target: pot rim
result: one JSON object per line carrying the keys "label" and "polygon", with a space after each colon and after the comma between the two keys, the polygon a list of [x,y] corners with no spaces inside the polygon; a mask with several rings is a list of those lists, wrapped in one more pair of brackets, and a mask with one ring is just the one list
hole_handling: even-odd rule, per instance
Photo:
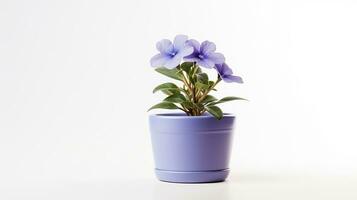
{"label": "pot rim", "polygon": [[[172,113],[160,113],[152,114],[148,115],[151,117],[168,118],[186,119],[196,119],[209,118],[213,118],[215,117],[209,114],[205,114],[200,116],[188,116],[184,113],[180,113],[174,112]],[[236,116],[232,113],[223,113],[223,118],[233,118]]]}

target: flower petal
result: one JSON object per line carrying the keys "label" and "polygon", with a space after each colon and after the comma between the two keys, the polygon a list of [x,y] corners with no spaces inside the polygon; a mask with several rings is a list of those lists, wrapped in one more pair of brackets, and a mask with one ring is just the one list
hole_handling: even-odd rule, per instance
{"label": "flower petal", "polygon": [[152,67],[161,67],[170,60],[170,57],[164,54],[159,54],[155,55],[155,56],[151,58],[150,62]]}
{"label": "flower petal", "polygon": [[200,50],[200,44],[197,40],[191,39],[186,42],[187,44],[187,45],[194,47],[192,48],[194,48],[194,52],[197,52],[197,54]]}
{"label": "flower petal", "polygon": [[232,75],[228,75],[223,77],[222,76],[223,81],[227,82],[228,83],[234,82],[239,83],[243,83],[243,81],[241,77]]}
{"label": "flower petal", "polygon": [[215,67],[214,67],[217,71],[220,76],[223,77],[228,75],[232,75],[233,73],[232,69],[230,68],[229,67],[226,63],[222,63],[224,64],[215,64]]}
{"label": "flower petal", "polygon": [[207,55],[208,54],[213,53],[216,49],[216,45],[212,42],[205,40],[207,41],[205,41],[201,44],[200,49],[201,54]]}
{"label": "flower petal", "polygon": [[233,72],[231,68],[225,63],[224,63],[220,66],[222,66],[221,69],[222,76],[231,75],[233,74]]}
{"label": "flower petal", "polygon": [[178,66],[180,63],[183,57],[179,55],[175,55],[175,56],[170,58],[164,65],[164,67],[169,68],[167,69],[172,69]]}
{"label": "flower petal", "polygon": [[208,58],[212,60],[215,64],[221,64],[225,62],[225,58],[223,54],[219,53],[211,53],[207,55]]}
{"label": "flower petal", "polygon": [[193,51],[193,47],[187,45],[181,49],[177,54],[182,57],[188,56],[188,55],[192,54],[194,50]]}
{"label": "flower petal", "polygon": [[215,66],[214,62],[213,62],[209,59],[202,59],[198,61],[197,60],[197,64],[203,67],[208,68],[213,68]]}
{"label": "flower petal", "polygon": [[219,75],[222,76],[224,75],[223,70],[223,64],[215,64],[215,66],[214,67]]}
{"label": "flower petal", "polygon": [[173,45],[176,50],[180,50],[186,46],[186,41],[188,40],[188,36],[184,35],[177,35],[174,39]]}
{"label": "flower petal", "polygon": [[164,39],[156,43],[156,47],[159,52],[163,54],[169,54],[174,51],[172,50],[174,49],[171,41],[167,39]]}
{"label": "flower petal", "polygon": [[197,62],[201,60],[199,59],[197,54],[194,53],[188,56],[184,57],[184,61],[193,62]]}

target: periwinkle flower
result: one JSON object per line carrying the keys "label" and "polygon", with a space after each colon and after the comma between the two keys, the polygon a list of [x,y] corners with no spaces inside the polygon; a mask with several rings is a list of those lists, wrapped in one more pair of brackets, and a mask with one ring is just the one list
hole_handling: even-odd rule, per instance
{"label": "periwinkle flower", "polygon": [[177,35],[174,39],[174,40],[173,44],[169,39],[164,39],[158,42],[157,41],[156,47],[157,49],[160,53],[151,58],[150,62],[152,67],[165,67],[169,69],[172,69],[178,66],[183,58],[184,57],[191,54],[193,51],[193,47],[189,46],[186,42],[187,42],[188,37],[184,35]]}
{"label": "periwinkle flower", "polygon": [[216,46],[214,43],[207,41],[202,42],[201,46],[198,41],[197,41],[193,39],[187,41],[187,44],[193,47],[193,50],[192,54],[185,57],[184,56],[184,61],[195,62],[199,65],[206,68],[212,68],[217,64],[221,64],[225,62],[225,57],[220,53],[216,53],[215,50],[216,50]]}
{"label": "periwinkle flower", "polygon": [[221,64],[216,64],[214,68],[216,69],[218,73],[222,80],[229,83],[234,82],[239,83],[243,83],[243,81],[241,77],[233,75],[233,72],[231,68],[225,63]]}

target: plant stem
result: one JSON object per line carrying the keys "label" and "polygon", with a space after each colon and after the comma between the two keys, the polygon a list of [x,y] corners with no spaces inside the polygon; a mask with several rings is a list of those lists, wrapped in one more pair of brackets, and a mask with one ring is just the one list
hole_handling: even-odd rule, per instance
{"label": "plant stem", "polygon": [[219,75],[216,81],[210,88],[205,91],[199,99],[198,102],[201,102],[203,99],[204,101],[204,99],[212,89],[214,89],[217,84],[221,81],[221,77],[220,79]]}
{"label": "plant stem", "polygon": [[[186,95],[189,100],[192,96],[192,90],[191,85],[189,81],[186,77],[185,71],[181,70],[182,78],[183,76],[182,82],[183,80],[184,85],[183,89],[188,92],[185,92]],[[192,116],[193,114],[192,109],[186,108],[184,107],[186,106],[181,105],[183,107],[182,109],[180,108],[183,111],[189,116]]]}
{"label": "plant stem", "polygon": [[190,94],[192,94],[192,89],[191,85],[189,81],[186,77],[186,75],[183,70],[181,71],[183,78],[183,80],[182,80],[189,91]]}
{"label": "plant stem", "polygon": [[206,109],[205,109],[201,110],[202,111],[198,114],[202,115],[205,111],[206,113]]}
{"label": "plant stem", "polygon": [[[197,101],[196,96],[197,98],[197,93],[198,91],[194,84],[193,85],[193,90],[192,88],[193,94],[193,102],[196,103]],[[191,74],[195,75],[197,71],[198,68],[196,64],[194,62],[193,67],[193,73]]]}
{"label": "plant stem", "polygon": [[[194,83],[192,83],[192,100],[194,104],[198,102],[198,98],[197,100],[199,90],[197,90],[199,89],[195,87]],[[195,116],[199,116],[200,114],[200,110],[197,108],[193,108],[193,115]],[[193,65],[192,74],[195,75],[198,69],[198,66],[194,63]]]}
{"label": "plant stem", "polygon": [[183,81],[188,90],[191,90],[190,83],[189,85],[188,81],[185,76],[184,73],[182,73],[183,77]]}

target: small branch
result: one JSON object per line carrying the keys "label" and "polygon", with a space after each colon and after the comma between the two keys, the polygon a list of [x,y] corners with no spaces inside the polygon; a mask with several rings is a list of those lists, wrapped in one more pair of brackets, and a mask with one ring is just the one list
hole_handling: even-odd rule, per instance
{"label": "small branch", "polygon": [[190,83],[188,79],[187,80],[186,75],[182,69],[181,73],[182,71],[183,80],[184,84],[187,88],[191,94],[192,95],[193,91],[192,93],[192,88]]}
{"label": "small branch", "polygon": [[189,111],[181,104],[180,104],[182,107],[183,108],[179,107],[178,108],[183,111],[187,114],[189,114]]}
{"label": "small branch", "polygon": [[204,110],[201,110],[200,115],[202,115],[205,111],[206,113],[206,109],[202,109]]}
{"label": "small branch", "polygon": [[216,81],[212,87],[211,87],[205,91],[199,99],[198,102],[201,102],[203,99],[204,101],[204,99],[212,89],[214,89],[217,84],[222,80],[220,78],[219,75]]}

